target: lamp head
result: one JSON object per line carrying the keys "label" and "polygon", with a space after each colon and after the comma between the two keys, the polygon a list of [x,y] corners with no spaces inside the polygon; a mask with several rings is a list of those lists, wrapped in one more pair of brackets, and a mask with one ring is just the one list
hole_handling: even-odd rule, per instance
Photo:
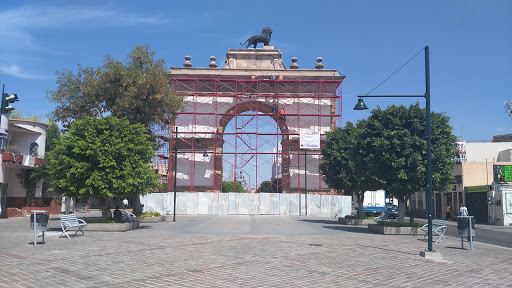
{"label": "lamp head", "polygon": [[359,97],[358,99],[358,103],[354,106],[353,110],[367,110],[368,108],[364,102],[363,97]]}

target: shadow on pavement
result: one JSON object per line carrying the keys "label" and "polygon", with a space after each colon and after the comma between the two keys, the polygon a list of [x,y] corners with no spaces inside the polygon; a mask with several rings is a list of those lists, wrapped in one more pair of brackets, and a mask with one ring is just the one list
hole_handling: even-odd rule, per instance
{"label": "shadow on pavement", "polygon": [[336,220],[328,220],[324,219],[318,220],[306,219],[302,219],[298,221],[313,223],[331,224],[338,224],[338,221]]}
{"label": "shadow on pavement", "polygon": [[373,234],[369,231],[368,231],[367,227],[363,226],[346,226],[338,225],[336,226],[323,226],[323,228],[334,230],[349,232],[358,233],[369,234]]}
{"label": "shadow on pavement", "polygon": [[361,247],[371,248],[381,250],[397,253],[399,253],[409,255],[417,255],[417,253],[406,252],[402,251],[396,250],[385,248],[372,246],[364,245],[358,245]]}
{"label": "shadow on pavement", "polygon": [[154,228],[150,225],[143,225],[139,224],[139,227],[132,230],[139,230],[148,229],[152,229]]}
{"label": "shadow on pavement", "polygon": [[449,246],[448,247],[444,247],[448,249],[465,250],[470,250],[468,249],[459,247]]}

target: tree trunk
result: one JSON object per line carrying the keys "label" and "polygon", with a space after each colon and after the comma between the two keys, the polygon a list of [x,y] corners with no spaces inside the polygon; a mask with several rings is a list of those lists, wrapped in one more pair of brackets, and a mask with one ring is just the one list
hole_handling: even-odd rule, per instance
{"label": "tree trunk", "polygon": [[142,213],[143,209],[142,205],[140,202],[140,196],[141,195],[137,194],[131,197],[131,199],[132,213],[137,216],[138,216]]}
{"label": "tree trunk", "polygon": [[364,217],[366,216],[364,210],[364,191],[360,192],[356,192],[358,208],[358,216],[360,217]]}
{"label": "tree trunk", "polygon": [[101,202],[102,220],[105,220],[112,217],[112,213],[110,209],[112,205],[112,198],[110,197],[105,197],[107,198],[103,198]]}
{"label": "tree trunk", "polygon": [[400,223],[404,223],[405,214],[406,210],[407,199],[403,198],[402,199],[398,199],[398,204],[399,209],[398,222]]}

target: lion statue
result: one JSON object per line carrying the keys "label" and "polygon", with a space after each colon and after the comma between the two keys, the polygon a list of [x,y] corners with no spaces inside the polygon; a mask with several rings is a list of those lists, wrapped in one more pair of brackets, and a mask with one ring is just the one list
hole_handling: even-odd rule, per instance
{"label": "lion statue", "polygon": [[256,48],[258,42],[259,43],[263,43],[265,47],[270,45],[269,44],[271,38],[272,30],[271,28],[267,26],[262,29],[262,33],[255,35],[251,37],[243,43],[240,43],[241,47],[247,43],[246,48],[247,48],[252,45],[254,45],[253,49],[254,48]]}

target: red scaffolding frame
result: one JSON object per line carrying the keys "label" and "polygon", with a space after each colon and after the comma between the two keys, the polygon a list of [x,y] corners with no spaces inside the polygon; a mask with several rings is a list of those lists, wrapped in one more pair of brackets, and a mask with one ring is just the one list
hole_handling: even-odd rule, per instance
{"label": "red scaffolding frame", "polygon": [[[310,134],[320,134],[322,146],[325,133],[341,125],[341,77],[335,80],[310,79],[274,80],[243,76],[234,79],[173,77],[171,81],[171,88],[176,95],[183,97],[183,109],[168,127],[154,131],[162,140],[153,163],[156,173],[161,174],[161,181],[167,184],[170,192],[174,183],[174,167],[177,167],[177,191],[222,191],[222,181],[241,182],[245,189],[254,192],[265,181],[274,181],[274,185],[283,193],[304,192],[330,192],[318,170],[320,159],[320,150],[309,150],[305,153],[299,146],[299,137],[301,133]],[[177,145],[177,164],[174,163],[174,144]],[[175,144],[175,128],[178,127],[178,140]],[[267,172],[270,166],[274,172]],[[307,172],[307,184],[304,180]]]}

